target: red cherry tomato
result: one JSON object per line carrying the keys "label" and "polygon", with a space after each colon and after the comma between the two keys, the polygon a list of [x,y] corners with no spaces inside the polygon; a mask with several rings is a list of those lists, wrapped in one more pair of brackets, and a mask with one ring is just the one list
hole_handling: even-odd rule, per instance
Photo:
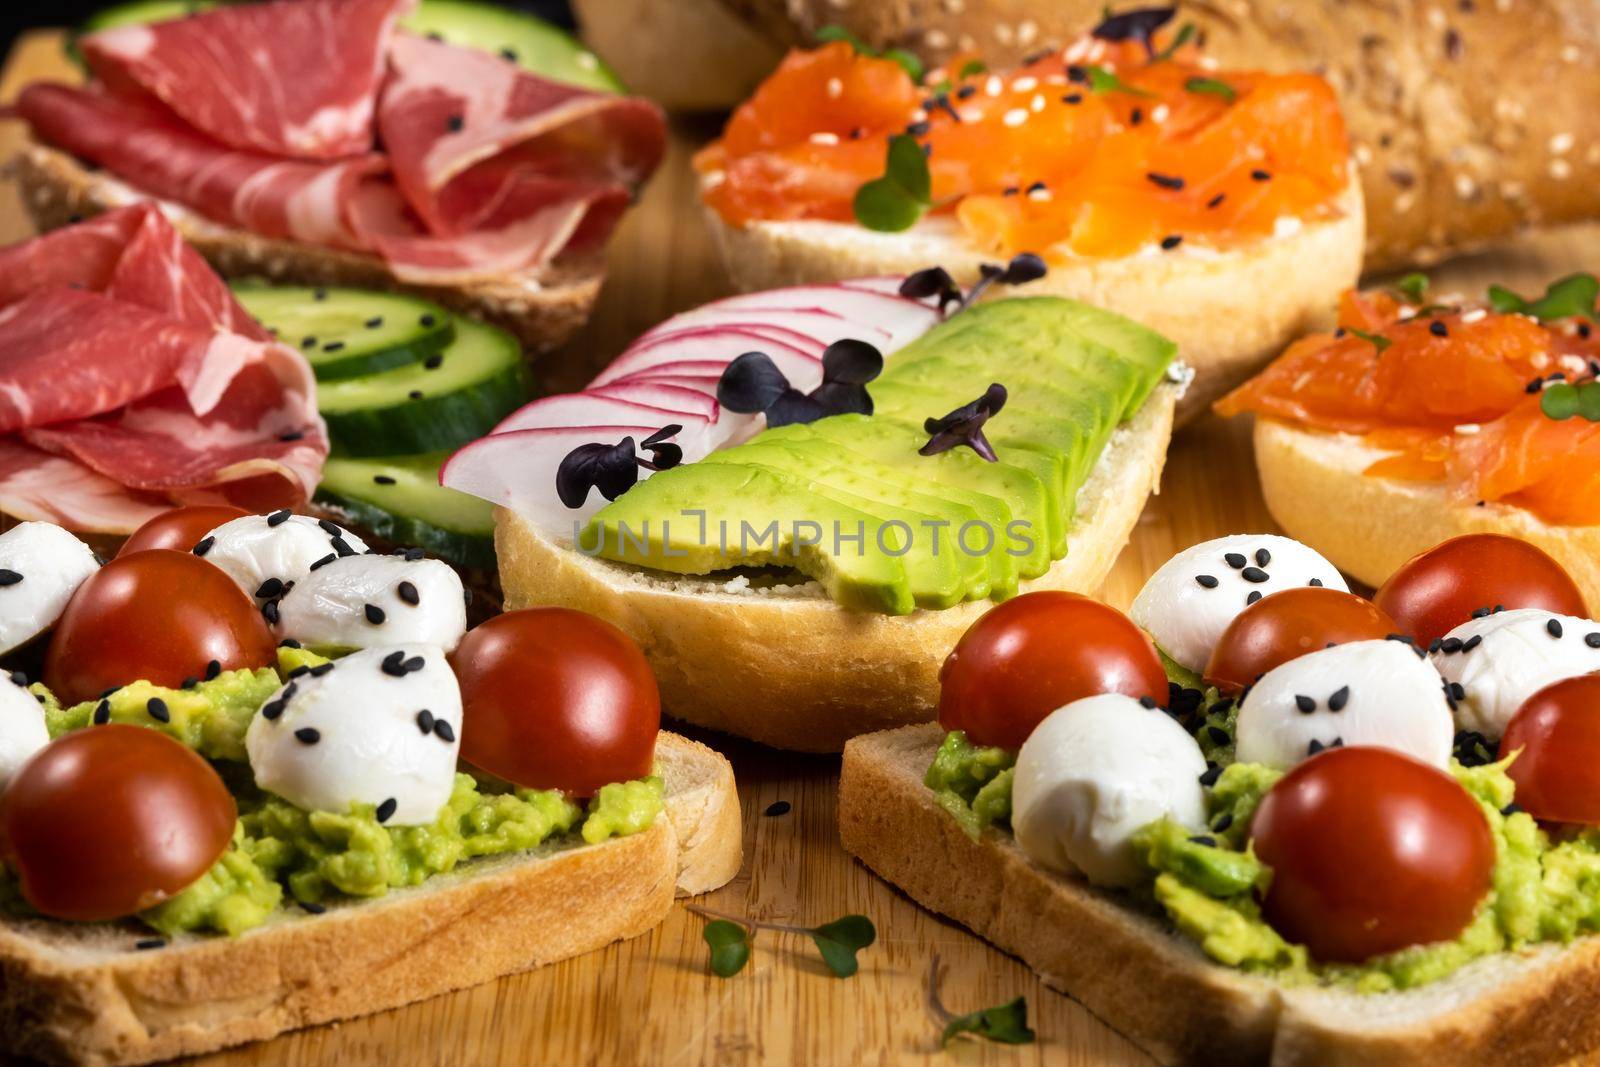
{"label": "red cherry tomato", "polygon": [[1498,534],[1470,534],[1450,539],[1404,563],[1378,590],[1373,601],[1424,647],[1472,617],[1473,612],[1489,608],[1540,608],[1577,617],[1589,617],[1581,591],[1559,563],[1541,549],[1525,541]]}
{"label": "red cherry tomato", "polygon": [[1558,681],[1534,693],[1513,716],[1499,745],[1502,757],[1521,750],[1507,771],[1516,785],[1516,802],[1538,819],[1600,825],[1600,675],[1592,674]]}
{"label": "red cherry tomato", "polygon": [[988,611],[968,629],[942,666],[939,720],[946,730],[965,730],[973,744],[1018,749],[1040,722],[1054,710],[1080,698],[1105,693],[1120,693],[1166,704],[1169,682],[1151,640],[1120,611],[1086,597],[1068,592],[1043,591],[1021,595]]}
{"label": "red cherry tomato", "polygon": [[170,549],[189,552],[199,540],[224,523],[246,516],[252,513],[230,505],[196,505],[172,509],[150,519],[132,534],[117,553],[119,557],[150,549]]}
{"label": "red cherry tomato", "polygon": [[81,585],[68,603],[46,652],[43,681],[67,705],[94,698],[107,689],[143,679],[167,687],[180,686],[185,679],[203,677],[213,659],[225,670],[262,667],[275,660],[275,642],[264,620],[252,602],[223,571],[186,552],[158,548],[114,559]]}
{"label": "red cherry tomato", "polygon": [[1204,681],[1230,697],[1236,695],[1274,667],[1332,644],[1384,638],[1400,631],[1395,621],[1372,603],[1353,594],[1325,587],[1300,587],[1274,593],[1245,608],[1224,631],[1204,671]]}
{"label": "red cherry tomato", "polygon": [[464,707],[460,756],[475,766],[523,787],[561,790],[576,796],[591,796],[606,784],[649,776],[660,722],[660,698],[656,680],[642,652],[628,636],[607,622],[575,610],[551,607],[514,611],[490,619],[468,632],[450,658],[460,683]]}
{"label": "red cherry tomato", "polygon": [[25,764],[0,798],[0,853],[18,877],[23,898],[42,913],[62,919],[89,921],[116,919],[149,907],[185,889],[208,870],[229,845],[237,817],[234,800],[212,766],[185,746],[153,729],[123,724],[110,724],[72,732],[54,741]]}
{"label": "red cherry tomato", "polygon": [[1408,946],[1453,939],[1468,925],[1489,888],[1495,850],[1488,824],[1476,802],[1447,774],[1406,755],[1378,747],[1332,748],[1297,765],[1267,792],[1250,826],[1256,854],[1274,871],[1262,914],[1287,939],[1305,944],[1318,960],[1356,962]]}

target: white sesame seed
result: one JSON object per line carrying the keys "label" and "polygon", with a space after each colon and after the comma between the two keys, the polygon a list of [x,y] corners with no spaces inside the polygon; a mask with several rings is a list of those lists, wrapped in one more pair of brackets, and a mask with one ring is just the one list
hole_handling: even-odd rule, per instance
{"label": "white sesame seed", "polygon": [[829,79],[826,84],[826,93],[829,98],[836,99],[842,95],[843,89],[842,80],[836,77]]}
{"label": "white sesame seed", "polygon": [[1038,84],[1038,78],[1031,76],[1025,76],[1015,79],[1012,83],[1013,90],[1024,93],[1029,92],[1036,88]]}
{"label": "white sesame seed", "polygon": [[924,33],[924,40],[929,47],[937,49],[942,49],[948,45],[949,41],[948,35],[944,32],[938,29],[930,29]]}
{"label": "white sesame seed", "polygon": [[1553,159],[1550,164],[1548,170],[1551,178],[1557,180],[1565,180],[1571,176],[1571,165],[1566,159]]}
{"label": "white sesame seed", "polygon": [[1455,433],[1461,435],[1471,435],[1479,433],[1481,429],[1481,425],[1476,423],[1464,423],[1454,427]]}
{"label": "white sesame seed", "polygon": [[1028,110],[1019,108],[1009,110],[1005,113],[1002,120],[1004,125],[1008,127],[1016,127],[1025,123],[1029,115]]}
{"label": "white sesame seed", "polygon": [[1458,173],[1454,180],[1454,185],[1457,196],[1463,199],[1471,199],[1477,192],[1477,184],[1471,176],[1464,173]]}
{"label": "white sesame seed", "polygon": [[1551,358],[1549,354],[1544,352],[1537,352],[1530,358],[1530,362],[1537,370],[1542,370],[1548,367],[1551,362]]}
{"label": "white sesame seed", "polygon": [[1462,313],[1459,320],[1464,324],[1472,324],[1484,319],[1488,314],[1487,309],[1479,307],[1470,309]]}
{"label": "white sesame seed", "polygon": [[840,139],[837,134],[829,132],[817,132],[810,135],[810,142],[819,145],[830,146],[839,144]]}
{"label": "white sesame seed", "polygon": [[920,123],[928,120],[929,114],[925,109],[919,108],[912,112],[911,119],[913,123]]}
{"label": "white sesame seed", "polygon": [[1572,148],[1575,142],[1575,136],[1570,132],[1561,132],[1551,137],[1549,144],[1549,151],[1555,155],[1563,155]]}
{"label": "white sesame seed", "polygon": [[1025,20],[1017,26],[1017,42],[1024,46],[1029,45],[1038,35],[1038,26],[1033,20]]}
{"label": "white sesame seed", "polygon": [[1046,105],[1045,97],[1041,94],[1036,94],[1030,102],[1030,109],[1036,113],[1042,111]]}
{"label": "white sesame seed", "polygon": [[1393,203],[1393,210],[1398,214],[1406,214],[1415,206],[1417,195],[1414,191],[1407,191],[1397,195]]}
{"label": "white sesame seed", "polygon": [[1399,309],[1397,316],[1400,321],[1407,321],[1415,317],[1417,313],[1417,309],[1409,306],[1404,306]]}
{"label": "white sesame seed", "polygon": [[1357,144],[1354,149],[1354,154],[1357,164],[1363,166],[1370,165],[1373,157],[1371,150],[1366,144]]}
{"label": "white sesame seed", "polygon": [[1011,26],[1005,23],[999,23],[994,26],[994,35],[997,41],[1003,45],[1010,45],[1014,39],[1014,32]]}
{"label": "white sesame seed", "polygon": [[1583,54],[1581,50],[1576,44],[1568,44],[1563,47],[1560,53],[1560,57],[1562,61],[1570,64],[1578,62]]}
{"label": "white sesame seed", "polygon": [[1583,374],[1588,368],[1587,360],[1580,356],[1574,355],[1565,355],[1560,358],[1560,365],[1565,371],[1574,376]]}
{"label": "white sesame seed", "polygon": [[1168,117],[1170,113],[1170,108],[1164,103],[1155,106],[1150,112],[1150,118],[1152,122],[1159,123],[1164,122]]}
{"label": "white sesame seed", "polygon": [[1515,181],[1506,181],[1500,185],[1501,194],[1507,199],[1512,200],[1520,200],[1525,194],[1525,187],[1521,182]]}
{"label": "white sesame seed", "polygon": [[1028,191],[1027,195],[1028,199],[1038,202],[1046,202],[1052,199],[1051,193],[1048,188],[1035,188]]}
{"label": "white sesame seed", "polygon": [[1001,79],[996,75],[990,75],[986,81],[984,87],[985,94],[993,98],[999,96],[1003,90],[1003,84]]}

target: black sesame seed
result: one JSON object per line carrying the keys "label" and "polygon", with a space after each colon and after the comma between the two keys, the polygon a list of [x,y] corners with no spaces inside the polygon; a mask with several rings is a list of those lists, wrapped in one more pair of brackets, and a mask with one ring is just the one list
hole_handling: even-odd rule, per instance
{"label": "black sesame seed", "polygon": [[336,665],[335,662],[330,661],[311,667],[308,672],[310,676],[319,678],[333,671]]}
{"label": "black sesame seed", "polygon": [[14,684],[20,687],[26,687],[29,683],[27,676],[22,670],[16,670],[9,673],[9,678]]}
{"label": "black sesame seed", "polygon": [[1347,704],[1350,694],[1350,690],[1348,686],[1344,686],[1332,694],[1328,699],[1328,707],[1330,711],[1335,712],[1342,711]]}
{"label": "black sesame seed", "polygon": [[280,619],[280,613],[277,601],[268,601],[262,605],[261,610],[262,615],[269,624],[276,625]]}
{"label": "black sesame seed", "polygon": [[1083,99],[1082,93],[1070,93],[1065,95],[1061,98],[1063,102],[1073,106],[1081,103]]}
{"label": "black sesame seed", "polygon": [[400,550],[400,553],[405,560],[413,562],[424,558],[425,554],[424,550],[418,547],[411,547]]}
{"label": "black sesame seed", "polygon": [[102,725],[110,721],[111,709],[109,701],[102,699],[97,705],[93,714],[92,719],[93,723],[97,725]]}
{"label": "black sesame seed", "polygon": [[381,474],[373,475],[373,482],[378,485],[383,485],[387,486],[396,484],[396,480],[392,476]]}
{"label": "black sesame seed", "polygon": [[1541,392],[1543,388],[1543,379],[1539,377],[1535,377],[1525,385],[1524,390],[1526,394],[1533,394]]}
{"label": "black sesame seed", "polygon": [[1257,182],[1264,182],[1270,180],[1271,176],[1270,172],[1260,168],[1251,170],[1250,177]]}
{"label": "black sesame seed", "polygon": [[1130,110],[1130,125],[1137,126],[1142,123],[1144,117],[1142,108],[1135,107]]}
{"label": "black sesame seed", "polygon": [[1600,649],[1600,632],[1591,632],[1585,636],[1585,643],[1588,647]]}
{"label": "black sesame seed", "polygon": [[1148,696],[1141,696],[1139,700],[1140,705],[1146,709],[1155,709],[1158,705],[1156,700]]}
{"label": "black sesame seed", "polygon": [[1319,578],[1313,578],[1309,580],[1308,586],[1313,587],[1323,587],[1324,585],[1323,581]]}
{"label": "black sesame seed", "polygon": [[205,556],[214,545],[215,538],[211,536],[206,536],[197,543],[192,550],[193,554],[199,557]]}
{"label": "black sesame seed", "polygon": [[1485,606],[1474,610],[1471,614],[1471,618],[1475,619],[1487,617],[1492,614],[1492,607]]}
{"label": "black sesame seed", "polygon": [[1560,639],[1563,635],[1563,629],[1559,620],[1551,617],[1546,624],[1546,629],[1550,637]]}
{"label": "black sesame seed", "polygon": [[1270,575],[1265,571],[1257,567],[1245,567],[1241,572],[1241,577],[1250,582],[1255,583],[1262,583],[1270,580]]}
{"label": "black sesame seed", "polygon": [[409,400],[420,400],[425,396],[421,390],[413,390],[408,393]]}
{"label": "black sesame seed", "polygon": [[337,553],[330,553],[312,563],[308,569],[314,571],[333,562],[339,557]]}
{"label": "black sesame seed", "polygon": [[1499,811],[1503,816],[1508,817],[1523,812],[1525,809],[1515,802],[1511,802]]}
{"label": "black sesame seed", "polygon": [[320,742],[320,733],[317,729],[310,727],[303,727],[296,730],[294,733],[295,738],[304,744],[311,745]]}
{"label": "black sesame seed", "polygon": [[328,294],[325,288],[318,287],[313,292],[313,298],[317,301],[324,301],[327,297]]}
{"label": "black sesame seed", "polygon": [[433,731],[436,736],[447,743],[455,741],[455,735],[451,724],[442,719],[435,719]]}
{"label": "black sesame seed", "polygon": [[1212,829],[1217,832],[1224,832],[1230,828],[1233,822],[1233,814],[1230,812],[1225,812],[1211,823]]}
{"label": "black sesame seed", "polygon": [[1207,202],[1206,207],[1209,209],[1214,209],[1221,205],[1225,199],[1225,193],[1218,193]]}
{"label": "black sesame seed", "polygon": [[382,660],[380,665],[383,673],[396,677],[403,677],[407,672],[404,664],[405,656],[403,651],[396,651],[391,653]]}
{"label": "black sesame seed", "polygon": [[437,369],[442,365],[443,359],[443,355],[437,353],[426,358],[423,363],[424,368],[428,370],[433,370]]}
{"label": "black sesame seed", "polygon": [[1263,547],[1256,550],[1254,557],[1257,565],[1264,568],[1270,563],[1272,557],[1270,551]]}
{"label": "black sesame seed", "polygon": [[789,813],[792,807],[791,803],[786,800],[780,800],[774,802],[766,807],[763,814],[768,817],[776,817],[785,815]]}
{"label": "black sesame seed", "polygon": [[460,132],[464,127],[465,121],[463,116],[459,114],[452,114],[447,118],[446,125],[448,130],[453,133]]}
{"label": "black sesame seed", "polygon": [[1174,234],[1163,237],[1160,242],[1160,247],[1164,250],[1170,250],[1174,249],[1180,245],[1183,238],[1179,235]]}
{"label": "black sesame seed", "polygon": [[1323,751],[1325,747],[1321,741],[1314,739],[1309,744],[1307,750],[1308,756],[1313,756]]}
{"label": "black sesame seed", "polygon": [[1219,581],[1215,576],[1207,574],[1196,575],[1195,581],[1203,587],[1209,589],[1213,589],[1219,586]]}
{"label": "black sesame seed", "polygon": [[380,328],[383,324],[384,320],[382,316],[375,316],[365,321],[364,326],[370,329]]}
{"label": "black sesame seed", "polygon": [[913,137],[919,137],[927,135],[931,130],[931,124],[927,121],[920,121],[909,124],[905,129],[905,133]]}
{"label": "black sesame seed", "polygon": [[319,915],[325,913],[327,909],[325,905],[315,902],[297,902],[302,909],[308,913],[314,915]]}
{"label": "black sesame seed", "polygon": [[180,684],[179,689],[188,690],[195,688],[199,683],[198,677],[190,676],[183,679]]}
{"label": "black sesame seed", "polygon": [[386,618],[386,614],[381,607],[370,603],[366,603],[363,608],[364,615],[368,623],[374,625],[380,625],[384,623]]}
{"label": "black sesame seed", "polygon": [[219,660],[213,659],[208,662],[204,676],[204,680],[209,681],[216,679],[220,674],[222,670],[222,666]]}
{"label": "black sesame seed", "polygon": [[1438,652],[1441,648],[1443,639],[1435,638],[1428,647],[1429,654]]}
{"label": "black sesame seed", "polygon": [[1469,653],[1479,646],[1482,642],[1482,635],[1474,635],[1463,643],[1461,649],[1462,654]]}
{"label": "black sesame seed", "polygon": [[258,599],[271,599],[282,595],[285,590],[283,581],[278,577],[270,577],[259,586],[254,595]]}
{"label": "black sesame seed", "polygon": [[269,721],[274,721],[281,716],[286,707],[286,699],[278,699],[264,704],[261,709],[261,714],[263,718]]}
{"label": "black sesame seed", "polygon": [[344,531],[341,527],[326,518],[317,520],[317,524],[320,529],[332,537],[337,537],[343,535]]}
{"label": "black sesame seed", "polygon": [[403,602],[412,606],[417,606],[420,602],[420,597],[418,591],[413,583],[404,580],[397,584],[396,591],[397,597]]}
{"label": "black sesame seed", "polygon": [[1146,176],[1147,180],[1161,188],[1175,191],[1184,189],[1185,180],[1180,176],[1168,175],[1156,172],[1147,172]]}
{"label": "black sesame seed", "polygon": [[1248,560],[1243,554],[1235,552],[1226,553],[1224,558],[1228,565],[1236,569],[1241,569],[1248,564]]}
{"label": "black sesame seed", "polygon": [[286,509],[273,512],[267,516],[267,525],[270,527],[276,527],[284,523],[290,518],[292,513]]}
{"label": "black sesame seed", "polygon": [[1199,776],[1199,781],[1202,786],[1207,787],[1213,786],[1220,776],[1223,769],[1219,764],[1213,763],[1208,763],[1207,770]]}
{"label": "black sesame seed", "polygon": [[300,649],[302,646],[298,640],[291,638],[287,638],[279,642],[278,648]]}
{"label": "black sesame seed", "polygon": [[1451,655],[1458,653],[1462,650],[1464,644],[1461,639],[1453,637],[1449,637],[1442,639],[1439,643],[1439,651],[1444,654]]}
{"label": "black sesame seed", "polygon": [[958,99],[966,100],[977,93],[977,87],[972,85],[963,85],[956,90],[956,95]]}
{"label": "black sesame seed", "polygon": [[161,723],[169,723],[171,719],[170,712],[165,702],[160,697],[152,697],[147,702],[146,708],[149,716]]}
{"label": "black sesame seed", "polygon": [[1436,337],[1444,338],[1448,336],[1448,329],[1445,323],[1441,320],[1435,319],[1429,323],[1429,330],[1430,334]]}
{"label": "black sesame seed", "polygon": [[145,951],[163,948],[167,945],[167,941],[163,938],[157,937],[152,938],[146,938],[136,941],[134,946],[136,950]]}
{"label": "black sesame seed", "polygon": [[345,347],[344,341],[332,341],[327,343],[323,347],[323,351],[327,353],[332,353],[340,351]]}
{"label": "black sesame seed", "polygon": [[330,542],[336,553],[340,557],[345,557],[352,556],[357,554],[353,548],[340,536],[333,536]]}
{"label": "black sesame seed", "polygon": [[420,732],[425,735],[430,734],[433,729],[435,720],[433,715],[429,709],[423,709],[417,713],[416,722]]}
{"label": "black sesame seed", "polygon": [[396,799],[391,797],[379,804],[375,810],[375,818],[380,823],[384,823],[395,814],[398,805]]}
{"label": "black sesame seed", "polygon": [[294,442],[303,439],[305,435],[303,431],[289,431],[278,435],[278,441],[285,443]]}
{"label": "black sesame seed", "polygon": [[15,570],[0,568],[0,587],[7,587],[20,583],[23,579],[23,575]]}
{"label": "black sesame seed", "polygon": [[1216,839],[1209,835],[1193,835],[1188,838],[1189,843],[1200,845],[1204,847],[1215,847],[1217,843]]}
{"label": "black sesame seed", "polygon": [[1449,682],[1447,688],[1452,699],[1458,701],[1462,701],[1466,699],[1466,692],[1464,686],[1458,682]]}
{"label": "black sesame seed", "polygon": [[1208,735],[1215,744],[1222,745],[1227,744],[1231,739],[1226,730],[1215,725],[1207,725],[1207,731]]}
{"label": "black sesame seed", "polygon": [[1316,702],[1311,696],[1297,694],[1294,698],[1297,709],[1304,714],[1309,714],[1315,711],[1317,706]]}
{"label": "black sesame seed", "polygon": [[288,672],[286,677],[290,679],[296,679],[303,676],[309,675],[311,668],[309,665],[301,665],[292,669]]}
{"label": "black sesame seed", "polygon": [[318,338],[313,335],[307,335],[301,342],[301,347],[307,349],[314,348],[318,343]]}
{"label": "black sesame seed", "polygon": [[425,313],[419,317],[419,324],[425,328],[430,328],[436,324],[436,317],[430,313]]}

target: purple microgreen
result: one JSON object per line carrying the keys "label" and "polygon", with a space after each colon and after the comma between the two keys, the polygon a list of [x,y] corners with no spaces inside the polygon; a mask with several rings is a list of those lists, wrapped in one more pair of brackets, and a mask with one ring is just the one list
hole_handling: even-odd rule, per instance
{"label": "purple microgreen", "polygon": [[728,364],[719,380],[717,398],[721,406],[738,413],[751,414],[765,412],[790,389],[790,382],[767,354],[757,351],[743,353]]}
{"label": "purple microgreen", "polygon": [[862,386],[877,378],[882,371],[884,363],[882,354],[876,347],[865,341],[846,338],[837,341],[827,346],[822,355],[824,383]]}
{"label": "purple microgreen", "polygon": [[775,427],[798,423],[810,423],[830,414],[819,400],[793,389],[788,389],[764,410],[768,427]]}
{"label": "purple microgreen", "polygon": [[617,444],[590,443],[577,446],[562,461],[557,470],[556,485],[558,497],[566,507],[577,509],[582,506],[592,488],[598,487],[605,499],[615,500],[637,482],[639,468],[633,439],[630,435]]}
{"label": "purple microgreen", "polygon": [[1090,32],[1095,38],[1112,42],[1137,41],[1145,48],[1147,55],[1154,58],[1155,54],[1152,40],[1155,32],[1168,23],[1176,15],[1176,6],[1166,7],[1136,8],[1114,15],[1108,15]]}
{"label": "purple microgreen", "polygon": [[989,263],[979,264],[980,278],[967,293],[961,302],[961,309],[971,305],[995,282],[1011,285],[1025,284],[1043,277],[1048,269],[1042,258],[1032,253],[1018,253],[1006,266]]}
{"label": "purple microgreen", "polygon": [[668,424],[644,439],[641,443],[641,447],[648,449],[682,432],[683,428],[682,424]]}
{"label": "purple microgreen", "polygon": [[917,271],[907,276],[899,287],[900,295],[916,300],[923,300],[937,296],[941,314],[951,304],[961,304],[962,292],[945,268],[934,266]]}
{"label": "purple microgreen", "polygon": [[849,414],[871,415],[874,410],[874,404],[865,385],[842,382],[825,382],[809,395],[828,415]]}
{"label": "purple microgreen", "polygon": [[928,418],[923,427],[931,438],[919,451],[920,455],[931,456],[962,445],[970,448],[986,461],[997,462],[996,453],[984,433],[984,426],[990,418],[1001,411],[1007,399],[1007,390],[1000,383],[992,383],[982,396],[940,418]]}

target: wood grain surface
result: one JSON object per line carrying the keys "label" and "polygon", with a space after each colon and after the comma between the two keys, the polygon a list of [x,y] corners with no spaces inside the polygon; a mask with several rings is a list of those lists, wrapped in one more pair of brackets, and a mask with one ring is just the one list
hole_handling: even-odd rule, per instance
{"label": "wood grain surface", "polygon": [[[587,956],[390,1012],[298,1033],[205,1058],[212,1065],[371,1064],[633,1064],[684,1067],[699,1064],[1150,1064],[1143,1052],[1073,1000],[1044,988],[1030,970],[960,928],[922,910],[850,859],[838,845],[834,822],[837,759],[784,754],[720,737],[706,737],[734,760],[744,810],[746,866],[735,882],[695,903],[759,919],[810,926],[855,911],[873,919],[880,940],[861,955],[861,972],[847,981],[830,976],[805,938],[761,932],[747,970],[729,981],[708,974],[699,918],[679,907],[654,933]],[[577,387],[649,325],[728,290],[697,206],[688,157],[716,128],[703,124],[675,124],[670,156],[610,248],[611,273],[592,323],[541,376],[550,389]],[[1176,550],[1221,533],[1274,530],[1256,487],[1247,423],[1204,418],[1174,441],[1161,494],[1151,501],[1104,591],[1109,602],[1125,607],[1149,573]],[[1600,262],[1600,229],[1534,235],[1433,272],[1442,289],[1479,293],[1492,280],[1529,290],[1562,273]],[[941,1052],[927,999],[928,973],[936,955],[943,965],[942,999],[955,1012],[974,1010],[1024,995],[1039,1041],[1019,1048],[960,1042]],[[30,80],[73,77],[56,33],[38,33],[19,40],[0,81],[0,100]],[[0,244],[30,233],[10,186],[0,189]],[[0,123],[0,159],[22,134],[13,121]],[[763,814],[779,801],[790,804],[787,814]],[[573,907],[605,907],[604,900],[584,900]]]}

